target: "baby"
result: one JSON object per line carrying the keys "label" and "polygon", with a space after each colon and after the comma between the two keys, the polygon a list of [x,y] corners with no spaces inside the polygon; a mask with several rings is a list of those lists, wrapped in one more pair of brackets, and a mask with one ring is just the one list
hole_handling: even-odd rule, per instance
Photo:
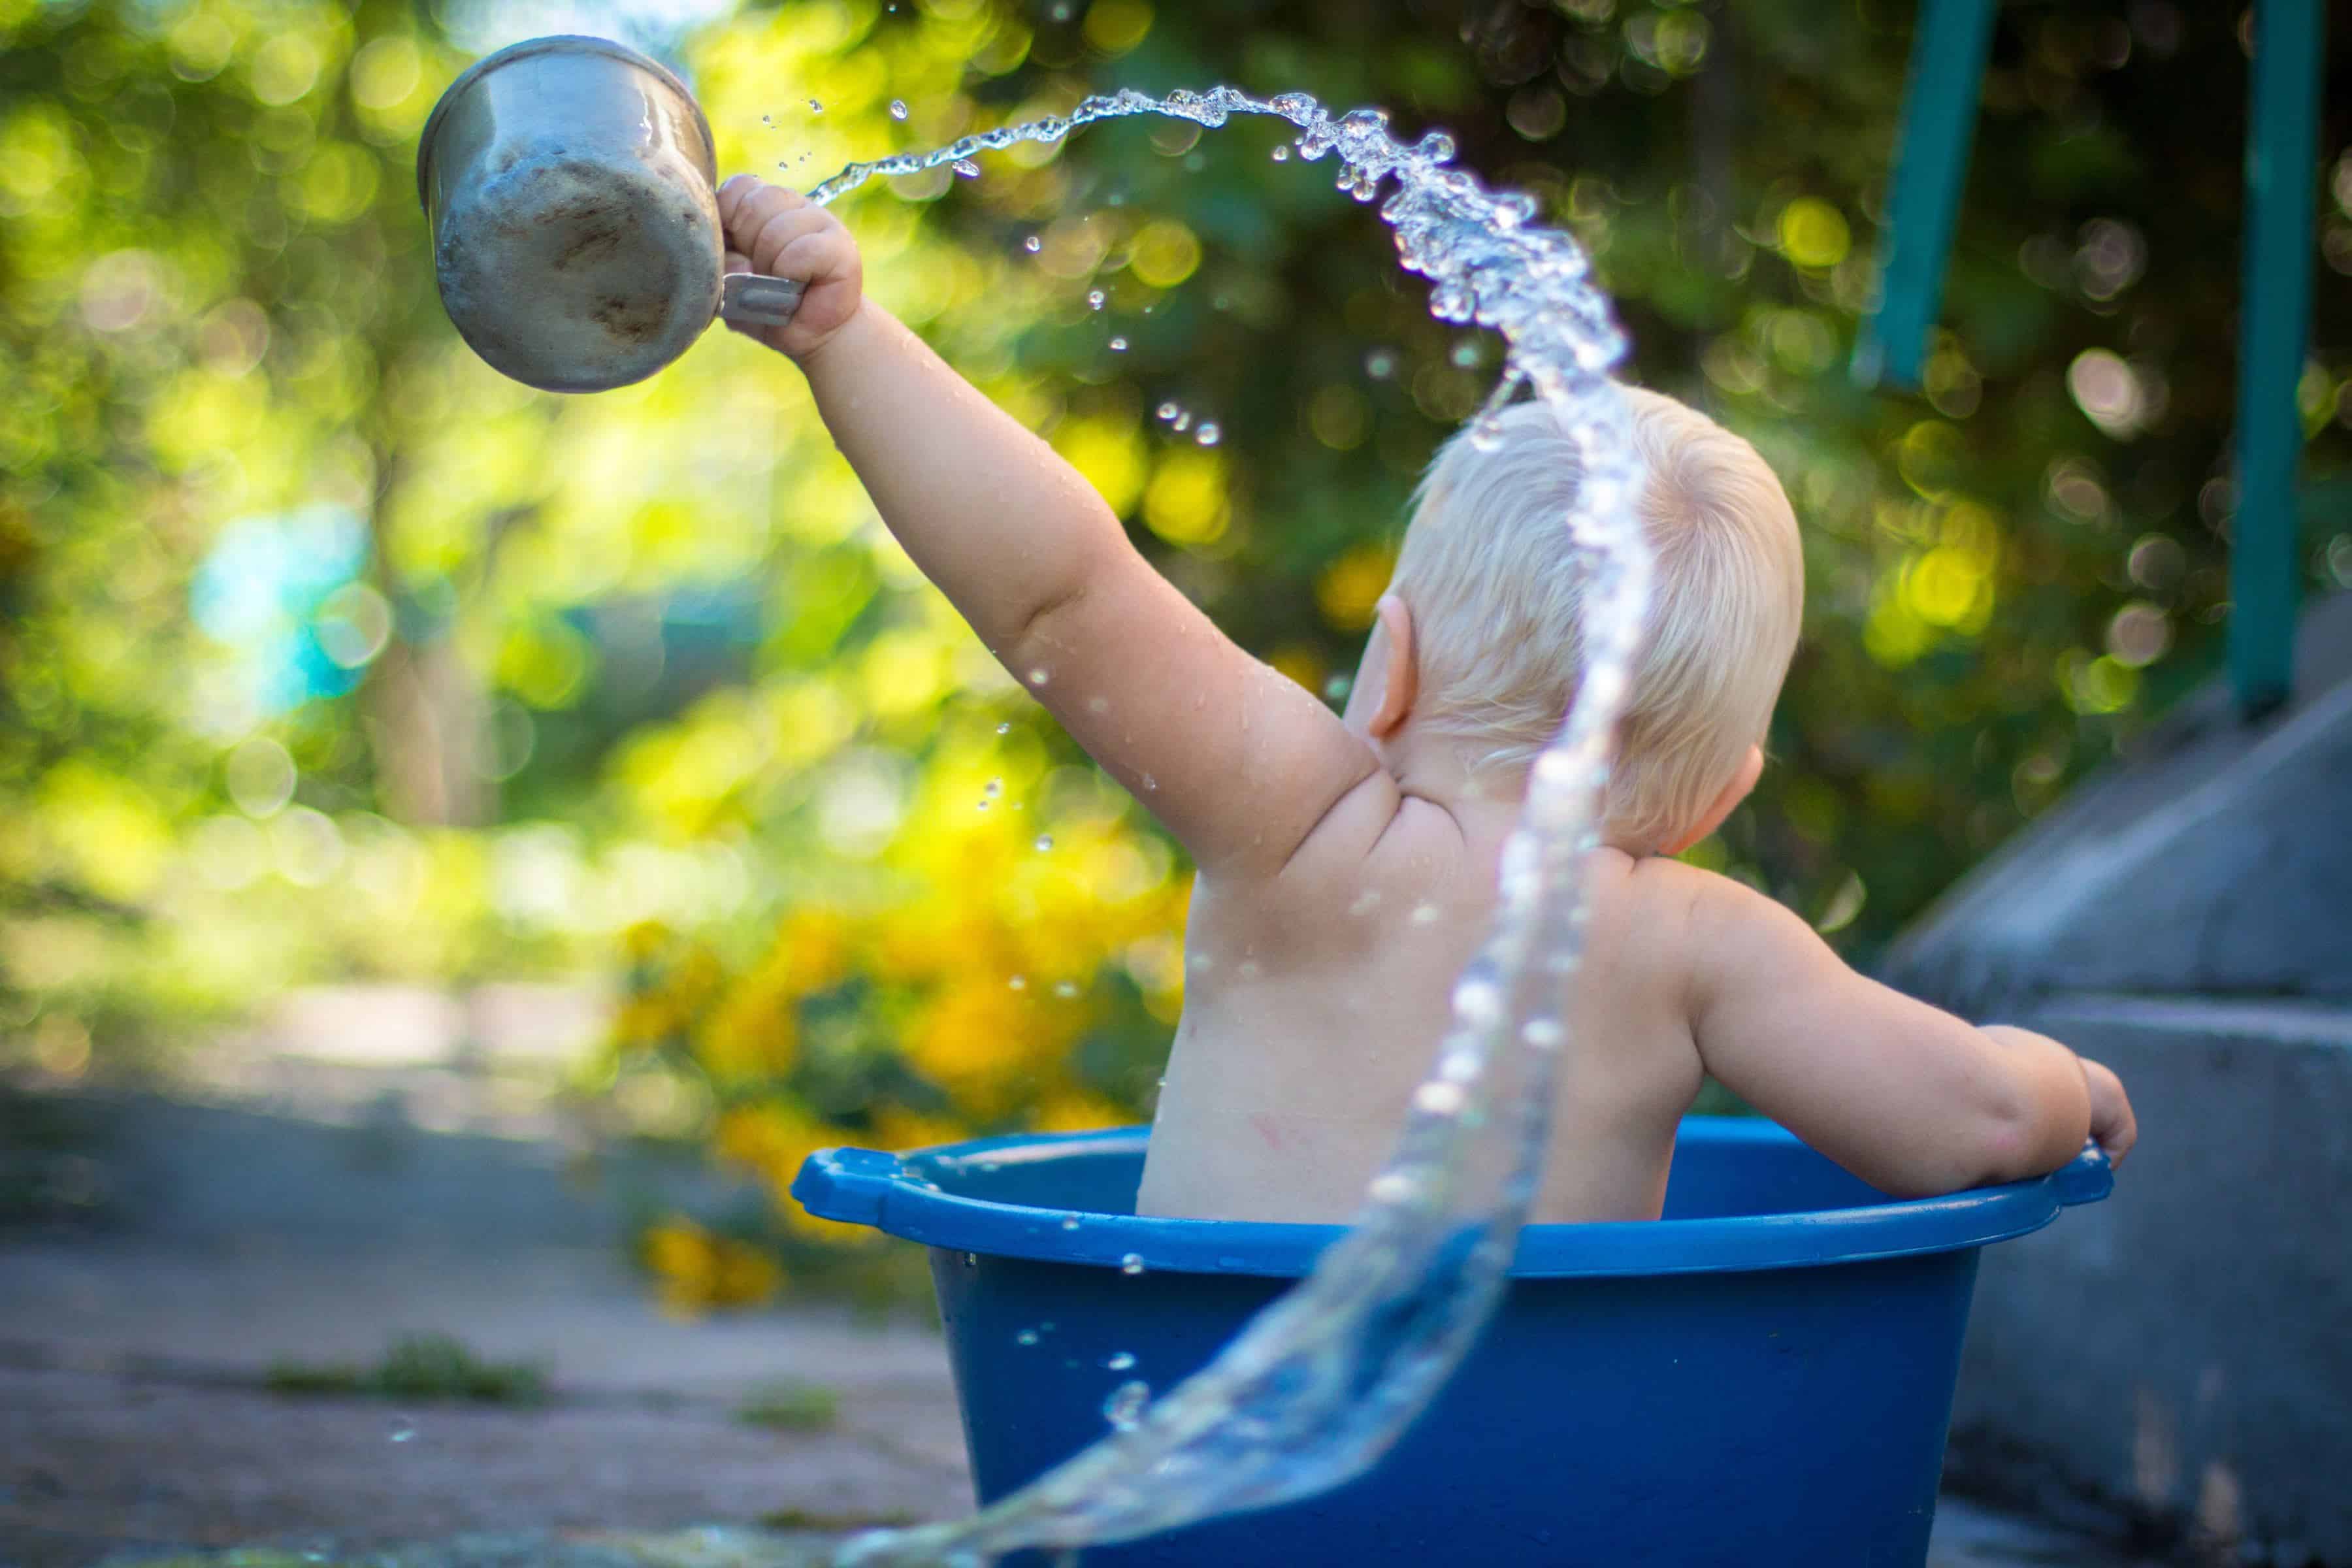
{"label": "baby", "polygon": [[[1456,437],[1431,467],[1343,715],[1240,648],[1147,563],[1085,479],[862,293],[859,252],[835,216],[793,193],[738,175],[719,193],[730,266],[807,281],[793,321],[751,333],[799,363],[831,431],[898,541],[1010,671],[1183,844],[1199,868],[1186,937],[1187,995],[1150,1140],[1138,1212],[1227,1219],[1343,1222],[1356,1211],[1447,1025],[1450,987],[1485,932],[1529,763],[1559,726],[1574,685],[1580,596],[1559,538],[1577,486],[1576,450],[1543,404],[1514,406],[1492,451]],[[2113,1073],[2030,1031],[1971,1025],[1854,973],[1805,922],[1759,892],[1674,858],[1720,826],[1759,780],[1762,739],[1799,632],[1803,579],[1796,523],[1780,485],[1750,446],[1671,399],[1629,387],[1657,583],[1605,806],[1604,844],[1587,858],[1591,915],[1558,1083],[1555,1135],[1533,1217],[1547,1221],[1653,1219],[1662,1208],[1676,1126],[1708,1075],[1890,1194],[1922,1195],[2040,1174],[2071,1159],[2090,1135],[2119,1160],[2136,1137],[2130,1105]]]}

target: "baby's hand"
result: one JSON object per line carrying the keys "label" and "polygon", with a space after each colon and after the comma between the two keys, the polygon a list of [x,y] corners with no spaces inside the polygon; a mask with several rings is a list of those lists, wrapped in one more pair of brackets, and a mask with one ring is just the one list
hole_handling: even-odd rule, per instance
{"label": "baby's hand", "polygon": [[806,287],[792,321],[780,327],[728,324],[798,361],[815,352],[856,313],[862,293],[862,263],[856,243],[838,218],[797,192],[767,184],[751,175],[735,175],[720,185],[716,196],[727,248],[724,269],[730,273],[746,271],[803,281]]}
{"label": "baby's hand", "polygon": [[2091,1110],[2090,1135],[2113,1164],[2120,1164],[2137,1139],[2136,1119],[2125,1090],[2116,1075],[2102,1064],[2078,1056],[2090,1098]]}

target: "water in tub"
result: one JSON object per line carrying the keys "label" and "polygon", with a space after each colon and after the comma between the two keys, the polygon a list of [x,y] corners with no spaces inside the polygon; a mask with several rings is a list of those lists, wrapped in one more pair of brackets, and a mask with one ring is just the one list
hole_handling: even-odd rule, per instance
{"label": "water in tub", "polygon": [[[1429,279],[1433,315],[1495,330],[1507,346],[1503,373],[1482,422],[1525,386],[1559,407],[1585,456],[1580,508],[1559,522],[1588,580],[1586,664],[1563,729],[1532,771],[1524,815],[1504,854],[1496,921],[1452,994],[1452,1019],[1390,1158],[1371,1183],[1353,1227],[1297,1288],[1265,1310],[1207,1367],[1156,1397],[1139,1382],[1121,1385],[1108,1409],[1105,1438],[964,1522],[865,1535],[843,1550],[843,1564],[968,1563],[1028,1546],[1071,1550],[1160,1532],[1222,1513],[1276,1505],[1339,1485],[1367,1468],[1433,1396],[1472,1342],[1497,1299],[1549,1134],[1551,1066],[1575,1024],[1557,1008],[1580,950],[1583,902],[1577,868],[1594,832],[1597,802],[1648,594],[1650,561],[1632,509],[1636,483],[1621,402],[1608,379],[1625,345],[1582,251],[1566,232],[1538,225],[1530,197],[1490,189],[1453,163],[1454,145],[1442,132],[1401,143],[1375,108],[1332,115],[1304,92],[1263,99],[1220,88],[1157,99],[1132,89],[1087,99],[1068,114],[971,134],[945,147],[851,165],[810,192],[827,203],[873,178],[950,166],[974,174],[980,154],[1025,142],[1055,142],[1090,122],[1140,114],[1171,115],[1214,130],[1237,114],[1279,117],[1297,130],[1292,145],[1306,163],[1336,158],[1339,184],[1394,229],[1401,266]],[[1190,414],[1171,408],[1161,418],[1181,429]]]}

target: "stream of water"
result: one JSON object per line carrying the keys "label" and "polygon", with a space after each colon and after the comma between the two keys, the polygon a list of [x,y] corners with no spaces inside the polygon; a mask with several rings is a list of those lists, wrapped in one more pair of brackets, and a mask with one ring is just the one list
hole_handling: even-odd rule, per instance
{"label": "stream of water", "polygon": [[1581,248],[1564,230],[1538,226],[1530,196],[1489,189],[1454,163],[1454,142],[1439,131],[1408,145],[1389,135],[1384,111],[1362,108],[1334,117],[1303,92],[1260,99],[1225,88],[1155,98],[1131,89],[1087,99],[1069,114],[972,134],[942,148],[850,165],[809,193],[826,203],[877,176],[918,173],[1024,142],[1055,142],[1092,121],[1150,113],[1220,127],[1236,114],[1276,116],[1294,126],[1302,160],[1338,159],[1338,186],[1369,204],[1393,230],[1401,266],[1429,279],[1433,316],[1496,330],[1508,347],[1501,381],[1479,418],[1482,426],[1525,386],[1549,404],[1582,452],[1583,490],[1561,536],[1585,576],[1584,667],[1561,732],[1533,766],[1523,817],[1505,853],[1495,924],[1454,990],[1452,1021],[1390,1160],[1372,1182],[1356,1223],[1306,1280],[1259,1315],[1210,1365],[1139,1410],[1129,1402],[1102,1440],[967,1521],[860,1536],[836,1560],[845,1566],[977,1563],[1019,1548],[1076,1549],[1153,1534],[1227,1512],[1269,1507],[1333,1488],[1367,1469],[1444,1385],[1494,1309],[1535,1187],[1549,1131],[1553,1061],[1573,1037],[1562,1006],[1581,947],[1583,853],[1595,839],[1601,790],[1648,597],[1651,563],[1633,505],[1638,482],[1621,399],[1610,378],[1626,346]]}

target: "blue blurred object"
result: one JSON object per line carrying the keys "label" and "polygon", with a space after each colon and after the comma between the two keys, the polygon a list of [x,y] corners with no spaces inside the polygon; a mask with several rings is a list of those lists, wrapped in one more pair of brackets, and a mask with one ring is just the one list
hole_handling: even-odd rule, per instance
{"label": "blue blurred object", "polygon": [[1995,0],[1924,0],[1916,25],[1885,227],[1879,258],[1879,300],[1857,338],[1853,367],[1855,379],[1866,386],[1885,380],[1906,390],[1918,388],[1928,332],[1939,316],[1948,258],[1966,177],[1992,29]]}
{"label": "blue blurred object", "polygon": [[[1595,1564],[1614,1568],[1917,1568],[1924,1562],[1979,1247],[2046,1226],[2064,1205],[2102,1200],[2112,1187],[2105,1162],[2092,1152],[2050,1177],[1936,1199],[1894,1203],[1769,1121],[1696,1117],[1684,1121],[1662,1221],[1529,1227],[1521,1234],[1510,1291],[1479,1346],[1441,1397],[1370,1475],[1315,1500],[1085,1554],[1099,1565]],[[1106,1432],[1105,1403],[1135,1379],[1163,1392],[1204,1363],[1341,1234],[1339,1227],[1134,1217],[1147,1130],[988,1140],[902,1156],[853,1149],[821,1151],[804,1164],[792,1191],[813,1213],[928,1244],[981,1502],[1002,1498]]]}
{"label": "blue blurred object", "polygon": [[2303,571],[2296,484],[2305,435],[2298,402],[2309,336],[2325,15],[2319,0],[2261,0],[2254,7],[2245,175],[2246,201],[2237,417],[2237,494],[2232,532],[2229,668],[2242,712],[2260,718],[2292,696],[2294,634]]}
{"label": "blue blurred object", "polygon": [[317,612],[334,591],[357,579],[367,560],[367,526],[353,510],[331,505],[316,505],[288,512],[242,518],[226,525],[194,574],[190,590],[191,612],[201,631],[236,652],[258,717],[278,715],[314,699],[341,695],[358,684],[362,668],[343,667],[331,658],[318,637]]}

